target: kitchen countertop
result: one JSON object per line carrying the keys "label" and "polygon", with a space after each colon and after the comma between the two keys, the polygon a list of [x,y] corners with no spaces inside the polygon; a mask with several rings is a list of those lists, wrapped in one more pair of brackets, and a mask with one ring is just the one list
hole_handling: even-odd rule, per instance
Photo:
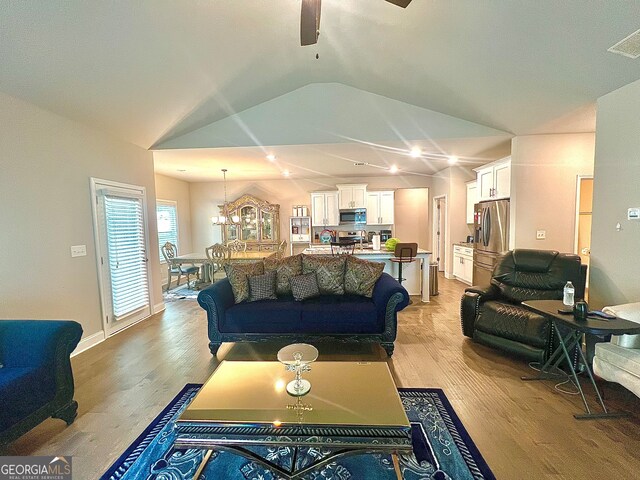
{"label": "kitchen countertop", "polygon": [[454,244],[452,245],[466,247],[470,248],[474,248],[474,243],[462,242],[454,242]]}
{"label": "kitchen countertop", "polygon": [[[371,248],[354,248],[354,255],[367,255],[386,256],[390,257],[394,256],[394,252],[386,250],[374,250]],[[306,249],[301,253],[308,254],[331,254],[331,250],[330,246],[315,246]],[[431,254],[432,252],[418,248],[417,253],[418,255]]]}

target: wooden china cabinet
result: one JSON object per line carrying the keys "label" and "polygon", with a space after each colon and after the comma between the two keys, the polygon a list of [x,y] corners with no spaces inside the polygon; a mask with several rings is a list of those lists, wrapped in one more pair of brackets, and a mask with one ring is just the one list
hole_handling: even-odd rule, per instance
{"label": "wooden china cabinet", "polygon": [[247,251],[276,251],[280,242],[280,231],[279,204],[273,204],[248,194],[246,194],[227,204],[229,218],[237,214],[240,218],[239,224],[227,225],[223,230],[223,237],[224,243],[237,239],[247,243]]}

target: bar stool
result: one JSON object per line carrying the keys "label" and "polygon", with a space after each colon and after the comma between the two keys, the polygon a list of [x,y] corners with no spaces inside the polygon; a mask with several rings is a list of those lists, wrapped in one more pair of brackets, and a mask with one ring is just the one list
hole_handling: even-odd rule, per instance
{"label": "bar stool", "polygon": [[398,264],[398,282],[402,284],[402,281],[405,280],[402,276],[402,272],[403,264],[407,263],[411,263],[415,261],[415,256],[417,253],[417,243],[397,243],[395,249],[394,253],[394,257],[390,258],[390,261]]}

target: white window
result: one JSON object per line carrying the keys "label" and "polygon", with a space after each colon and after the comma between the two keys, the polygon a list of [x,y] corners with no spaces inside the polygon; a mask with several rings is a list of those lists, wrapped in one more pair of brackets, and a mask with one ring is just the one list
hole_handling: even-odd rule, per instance
{"label": "white window", "polygon": [[159,258],[162,263],[166,263],[162,254],[162,247],[166,242],[170,242],[178,248],[177,203],[176,201],[157,200],[156,203],[159,249]]}

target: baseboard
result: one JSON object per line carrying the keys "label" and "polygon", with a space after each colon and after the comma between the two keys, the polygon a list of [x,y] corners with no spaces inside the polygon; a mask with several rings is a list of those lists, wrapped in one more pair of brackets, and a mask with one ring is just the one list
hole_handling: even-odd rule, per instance
{"label": "baseboard", "polygon": [[155,314],[165,310],[165,306],[164,302],[159,302],[153,306],[153,314]]}
{"label": "baseboard", "polygon": [[100,331],[85,338],[81,340],[74,351],[72,352],[71,357],[75,356],[96,345],[100,343],[105,340],[105,336],[104,331]]}

